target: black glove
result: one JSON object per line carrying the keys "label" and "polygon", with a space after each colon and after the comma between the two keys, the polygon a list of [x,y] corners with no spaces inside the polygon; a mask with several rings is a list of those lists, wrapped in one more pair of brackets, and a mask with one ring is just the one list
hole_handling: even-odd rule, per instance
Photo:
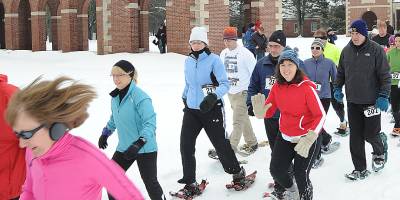
{"label": "black glove", "polygon": [[99,148],[103,149],[107,148],[108,144],[107,141],[108,137],[113,133],[106,127],[104,127],[102,131],[102,134],[100,138],[99,139],[98,144]]}
{"label": "black glove", "polygon": [[124,155],[123,155],[126,160],[130,160],[135,159],[139,151],[144,145],[146,142],[146,140],[142,137],[141,136],[138,140],[133,143],[132,144],[124,153]]}
{"label": "black glove", "polygon": [[251,116],[256,116],[254,115],[253,106],[251,105],[249,105],[247,106],[248,110],[248,115]]}
{"label": "black glove", "polygon": [[200,110],[202,113],[206,113],[212,110],[214,107],[217,101],[217,97],[215,93],[211,93],[204,97],[204,98],[200,105]]}

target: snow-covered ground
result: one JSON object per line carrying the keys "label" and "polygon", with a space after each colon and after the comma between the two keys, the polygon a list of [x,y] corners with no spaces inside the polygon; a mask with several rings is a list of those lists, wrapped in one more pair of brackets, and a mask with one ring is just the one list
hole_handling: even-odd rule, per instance
{"label": "snow-covered ground", "polygon": [[[139,71],[139,87],[143,88],[152,97],[157,115],[157,138],[159,147],[158,160],[158,177],[165,193],[172,190],[178,190],[181,186],[176,181],[182,177],[182,170],[179,149],[179,141],[183,106],[181,102],[181,95],[184,85],[183,64],[185,56],[180,54],[170,53],[159,55],[157,47],[150,43],[150,52],[139,54],[121,53],[109,55],[95,55],[96,41],[90,41],[90,51],[63,53],[56,51],[44,51],[40,52],[22,51],[0,50],[0,73],[8,74],[10,82],[22,88],[42,74],[45,79],[49,79],[62,75],[66,75],[92,85],[97,89],[98,97],[89,107],[90,117],[81,127],[72,131],[73,134],[83,137],[97,145],[97,140],[110,115],[110,98],[108,94],[114,87],[110,74],[111,66],[120,59],[130,60]],[[378,174],[373,173],[365,180],[354,182],[345,181],[344,174],[353,170],[348,144],[348,137],[343,138],[333,135],[333,140],[341,142],[342,146],[338,151],[330,155],[325,156],[325,162],[323,166],[311,171],[311,178],[314,188],[314,200],[394,200],[399,199],[397,190],[400,186],[400,149],[397,145],[400,141],[389,136],[389,160],[384,170]],[[269,147],[260,148],[255,154],[245,159],[250,162],[244,166],[248,172],[258,170],[257,179],[253,186],[246,191],[239,192],[226,190],[224,185],[231,181],[231,176],[224,172],[219,162],[208,158],[207,150],[212,147],[205,133],[201,133],[197,141],[196,151],[197,165],[197,180],[207,179],[210,183],[203,195],[197,198],[211,200],[228,199],[237,200],[246,199],[251,200],[262,199],[263,192],[267,191],[267,183],[273,181],[269,172],[270,152]],[[297,46],[300,50],[300,56],[303,60],[311,56],[310,46],[313,38],[288,38],[287,44],[292,47]],[[137,166],[133,165],[127,173],[148,199],[146,190],[138,172]],[[339,120],[332,108],[328,114],[325,127],[328,132],[333,132],[339,124]],[[252,123],[258,139],[263,140],[267,139],[262,120],[252,119]],[[227,98],[225,98],[227,119],[227,132],[232,131],[232,112]],[[117,146],[117,137],[113,136],[109,138],[109,147],[104,151],[110,158]],[[391,117],[385,112],[382,117],[382,130],[389,133],[393,127],[389,122]],[[350,39],[340,35],[337,45],[342,48]],[[367,144],[366,152],[369,170],[371,163],[371,147]],[[102,193],[105,200],[106,195]]]}

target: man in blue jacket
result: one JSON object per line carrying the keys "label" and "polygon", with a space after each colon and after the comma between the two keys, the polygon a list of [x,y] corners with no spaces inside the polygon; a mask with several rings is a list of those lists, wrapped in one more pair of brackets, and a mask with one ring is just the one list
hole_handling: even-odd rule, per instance
{"label": "man in blue jacket", "polygon": [[[259,93],[263,94],[267,97],[272,86],[275,82],[275,69],[280,55],[286,46],[286,37],[282,30],[277,30],[271,34],[267,47],[268,48],[269,54],[258,61],[253,71],[248,89],[247,104],[248,109],[248,113],[250,116],[254,116],[253,107],[251,101],[251,97]],[[279,112],[276,112],[272,118],[265,118],[264,122],[267,135],[271,149],[271,154],[275,143],[275,139],[279,133]],[[270,194],[280,199],[282,197],[285,190],[285,188],[281,186],[275,181],[274,191]]]}

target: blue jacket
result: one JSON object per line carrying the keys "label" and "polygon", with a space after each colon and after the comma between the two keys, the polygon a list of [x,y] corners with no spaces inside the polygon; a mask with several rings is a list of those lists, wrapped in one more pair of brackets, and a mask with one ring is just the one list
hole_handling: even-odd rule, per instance
{"label": "blue jacket", "polygon": [[256,49],[256,45],[253,41],[252,43],[252,36],[255,31],[253,29],[249,28],[248,29],[245,34],[243,38],[241,39],[245,42],[243,42],[244,46],[245,47],[251,51],[252,53]]}
{"label": "blue jacket", "polygon": [[209,84],[212,84],[211,75],[212,71],[214,75],[219,84],[212,93],[216,94],[218,99],[222,99],[222,98],[229,90],[229,82],[226,73],[224,65],[218,55],[211,53],[209,56],[206,52],[202,52],[197,60],[193,56],[188,56],[185,61],[184,69],[185,79],[185,87],[182,96],[183,99],[186,99],[187,106],[192,109],[199,109],[200,104],[203,100],[206,95],[203,92],[202,86]]}
{"label": "blue jacket", "polygon": [[304,61],[305,66],[304,71],[309,79],[313,81],[317,84],[317,92],[319,96],[320,99],[327,98],[331,98],[331,95],[330,80],[334,81],[337,72],[335,63],[330,59],[325,58],[322,54],[318,59],[310,58]]}
{"label": "blue jacket", "polygon": [[148,153],[157,151],[156,136],[155,129],[156,131],[156,114],[154,111],[151,98],[132,81],[129,89],[127,93],[120,103],[120,100],[118,95],[112,98],[111,103],[112,114],[107,124],[107,128],[113,132],[118,128],[118,136],[119,140],[117,148],[117,151],[123,152],[134,142],[138,140],[141,136],[145,138],[146,144],[140,149],[139,153]]}
{"label": "blue jacket", "polygon": [[[272,77],[270,76],[275,76],[275,65],[273,65],[271,61],[269,56],[267,55],[262,58],[257,62],[252,74],[248,88],[247,103],[246,101],[247,106],[248,106],[252,105],[251,100],[251,96],[253,96],[259,93],[265,94],[266,98],[269,94],[270,88],[266,87],[266,79]],[[275,113],[273,118],[279,118],[279,111]]]}

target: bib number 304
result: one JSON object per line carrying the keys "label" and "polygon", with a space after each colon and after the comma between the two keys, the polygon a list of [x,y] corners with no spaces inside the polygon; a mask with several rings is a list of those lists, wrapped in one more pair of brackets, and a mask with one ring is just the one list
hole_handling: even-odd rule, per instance
{"label": "bib number 304", "polygon": [[366,117],[370,117],[375,116],[381,114],[381,110],[380,109],[375,107],[376,106],[370,106],[364,109],[364,114]]}

